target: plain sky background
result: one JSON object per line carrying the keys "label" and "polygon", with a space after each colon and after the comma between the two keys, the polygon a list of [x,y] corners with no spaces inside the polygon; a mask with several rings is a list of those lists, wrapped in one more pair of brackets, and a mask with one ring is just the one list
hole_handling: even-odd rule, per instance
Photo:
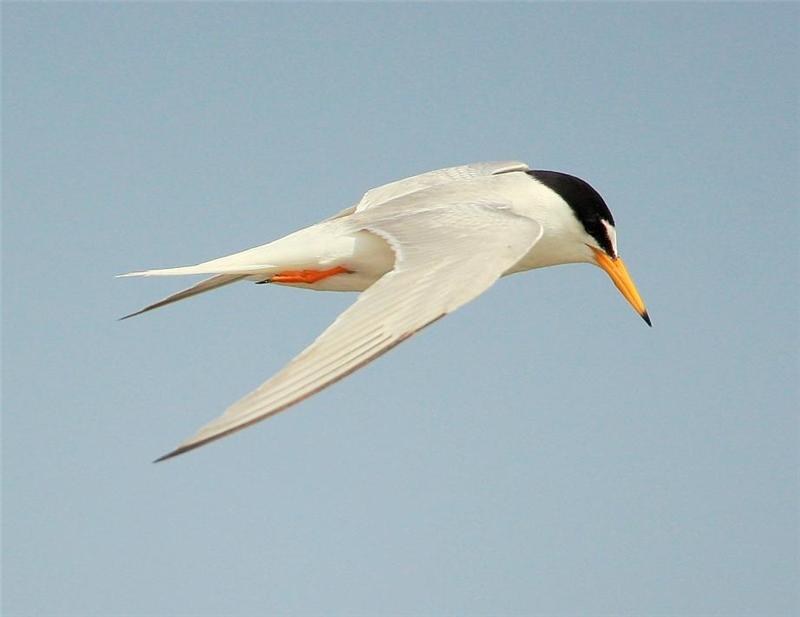
{"label": "plain sky background", "polygon": [[[800,7],[796,4],[3,4],[3,614],[10,616],[216,616],[319,615],[790,616],[798,610],[798,268]],[[469,162],[510,158],[580,175],[601,191],[617,220],[621,251],[650,311],[655,328],[647,328],[600,270],[581,264],[506,277],[488,293],[354,375],[276,418],[168,463],[150,463],[275,372],[318,334],[355,296],[240,284],[120,324],[115,319],[193,281],[113,279],[119,272],[192,263],[264,243],[351,205],[370,187],[426,170]]]}

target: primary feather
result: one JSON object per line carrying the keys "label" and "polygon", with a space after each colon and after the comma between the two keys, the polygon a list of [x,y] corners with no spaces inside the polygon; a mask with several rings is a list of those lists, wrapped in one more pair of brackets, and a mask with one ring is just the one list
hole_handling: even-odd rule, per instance
{"label": "primary feather", "polygon": [[[388,217],[377,211],[375,216],[364,215],[353,218],[354,229],[363,228],[384,237],[397,255],[394,269],[369,288],[310,346],[267,382],[228,409],[223,415],[200,429],[196,435],[159,460],[175,456],[253,424],[294,404],[338,380],[377,357],[430,323],[454,310],[486,290],[509,268],[528,252],[541,235],[541,226],[535,221],[518,216],[496,204],[460,204],[458,210],[442,207],[420,212],[397,212]],[[474,250],[477,243],[483,248],[480,252]]]}

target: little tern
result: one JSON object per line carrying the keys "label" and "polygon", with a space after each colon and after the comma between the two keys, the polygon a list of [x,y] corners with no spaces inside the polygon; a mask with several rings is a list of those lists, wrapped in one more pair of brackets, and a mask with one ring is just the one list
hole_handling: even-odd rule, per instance
{"label": "little tern", "polygon": [[428,325],[482,294],[502,276],[537,268],[569,263],[592,263],[606,271],[620,292],[649,326],[651,322],[643,302],[618,252],[614,219],[601,195],[585,181],[562,172],[535,170],[517,160],[464,165],[430,171],[368,190],[358,203],[321,222],[264,245],[191,266],[133,272],[119,276],[214,275],[190,287],[122,318],[128,318],[240,280],[292,286],[321,291],[360,291],[360,296],[308,347],[279,372],[158,461],[176,456],[242,429],[282,411],[347,376]]}

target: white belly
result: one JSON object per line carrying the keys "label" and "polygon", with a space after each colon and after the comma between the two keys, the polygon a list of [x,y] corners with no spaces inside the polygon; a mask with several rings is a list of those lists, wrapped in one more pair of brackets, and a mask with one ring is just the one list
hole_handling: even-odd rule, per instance
{"label": "white belly", "polygon": [[[335,232],[338,225],[322,224],[296,232],[264,247],[264,260],[279,267],[279,271],[298,270],[327,270],[342,266],[351,272],[334,275],[312,284],[301,283],[279,284],[321,291],[363,291],[394,267],[395,254],[387,242],[371,232],[363,231],[340,235]],[[262,275],[247,277],[255,281],[262,281],[269,278]]]}

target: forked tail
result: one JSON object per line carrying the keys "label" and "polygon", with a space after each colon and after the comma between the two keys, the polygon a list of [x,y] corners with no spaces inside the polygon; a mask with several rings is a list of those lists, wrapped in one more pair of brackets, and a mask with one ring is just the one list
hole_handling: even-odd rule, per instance
{"label": "forked tail", "polygon": [[188,288],[171,295],[159,301],[130,314],[119,319],[122,320],[145,313],[149,311],[217,288],[234,282],[246,277],[246,274],[220,274],[204,280]]}

